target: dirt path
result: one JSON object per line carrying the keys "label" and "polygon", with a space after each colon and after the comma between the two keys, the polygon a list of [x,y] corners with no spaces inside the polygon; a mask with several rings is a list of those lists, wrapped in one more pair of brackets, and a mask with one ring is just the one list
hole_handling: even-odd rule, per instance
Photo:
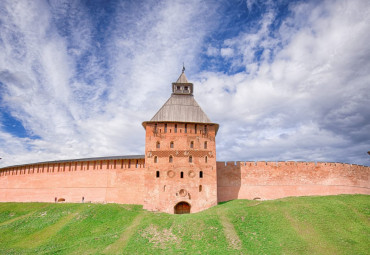
{"label": "dirt path", "polygon": [[235,229],[233,225],[229,220],[225,214],[225,212],[220,211],[220,213],[218,213],[222,225],[224,230],[225,235],[228,241],[230,249],[239,250],[242,248],[242,244],[240,239],[237,233],[236,233]]}
{"label": "dirt path", "polygon": [[137,215],[129,226],[127,226],[123,233],[121,235],[119,239],[110,245],[106,247],[106,248],[103,252],[103,254],[122,254],[122,252],[124,248],[127,244],[132,235],[135,233],[145,213],[140,213],[142,214]]}

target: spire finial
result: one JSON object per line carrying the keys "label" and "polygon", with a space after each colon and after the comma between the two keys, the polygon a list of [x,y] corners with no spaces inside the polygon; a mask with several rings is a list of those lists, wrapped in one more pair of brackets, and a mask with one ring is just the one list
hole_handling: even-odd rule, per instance
{"label": "spire finial", "polygon": [[183,66],[182,73],[186,72],[185,71],[185,68],[184,63],[183,61]]}

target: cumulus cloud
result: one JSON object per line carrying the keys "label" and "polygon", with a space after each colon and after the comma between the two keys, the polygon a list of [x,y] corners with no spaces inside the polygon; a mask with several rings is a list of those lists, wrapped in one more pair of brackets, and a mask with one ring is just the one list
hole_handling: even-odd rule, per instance
{"label": "cumulus cloud", "polygon": [[2,114],[0,134],[0,152],[3,159],[0,164],[5,165],[57,159],[112,155],[142,154],[144,150],[144,131],[141,126],[141,122],[151,118],[157,109],[170,93],[170,82],[178,77],[184,61],[190,70],[197,71],[196,63],[207,27],[205,20],[213,11],[197,1],[189,1],[182,3],[164,1],[158,4],[118,2],[106,8],[92,5],[87,6],[78,1],[5,1],[0,5],[1,27],[0,54],[1,110],[20,121],[30,138],[18,137],[16,133],[5,130],[7,119]]}
{"label": "cumulus cloud", "polygon": [[[278,31],[269,31],[269,26],[275,20],[271,12],[262,18],[258,32],[242,33],[235,37],[227,39],[227,44],[234,46],[241,61],[236,63],[248,71],[232,75],[222,75],[206,72],[201,75],[202,100],[207,111],[222,125],[218,139],[218,158],[264,160],[308,160],[368,163],[366,151],[370,141],[369,128],[370,122],[368,106],[370,101],[368,90],[370,77],[369,70],[370,48],[367,43],[369,39],[369,4],[362,2],[330,2],[291,5],[291,14],[282,23]],[[225,102],[219,107],[215,107],[210,103],[214,100]],[[260,61],[253,60],[253,55],[262,51]],[[254,155],[249,158],[242,155]]]}
{"label": "cumulus cloud", "polygon": [[[195,97],[210,118],[221,125],[217,140],[217,160],[311,160],[349,162],[369,165],[368,154],[370,139],[369,82],[370,48],[367,43],[370,39],[369,4],[364,1],[293,2],[285,5],[286,10],[283,14],[275,1],[262,3],[250,0],[236,8],[226,2],[202,2],[193,0],[184,2],[169,1],[151,2],[116,2],[101,6],[97,3],[86,4],[78,1],[3,1],[0,5],[0,155],[0,166],[50,160],[115,155],[143,154],[145,136],[141,122],[150,119],[170,95],[170,84],[178,78],[184,61],[188,77],[195,85]],[[20,136],[8,126],[9,116],[21,124],[28,136]],[[240,22],[243,17],[249,22]]]}

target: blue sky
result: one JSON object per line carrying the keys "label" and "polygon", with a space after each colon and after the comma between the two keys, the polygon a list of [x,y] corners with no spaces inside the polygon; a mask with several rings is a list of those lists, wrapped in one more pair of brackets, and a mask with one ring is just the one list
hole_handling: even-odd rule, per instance
{"label": "blue sky", "polygon": [[217,139],[217,160],[318,161],[341,162],[370,165],[370,157],[366,153],[370,148],[370,1],[195,1],[0,1],[0,158],[0,167],[10,165],[52,160],[89,157],[144,154],[145,134],[140,122],[149,120],[171,95],[170,85],[179,77],[184,61],[188,79],[194,83],[196,99],[212,121],[221,124]]}

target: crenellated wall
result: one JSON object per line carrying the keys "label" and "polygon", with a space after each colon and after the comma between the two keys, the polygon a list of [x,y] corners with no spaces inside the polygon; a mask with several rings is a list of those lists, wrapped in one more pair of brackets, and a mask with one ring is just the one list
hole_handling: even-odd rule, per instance
{"label": "crenellated wall", "polygon": [[[69,161],[61,163],[41,163],[9,167],[0,169],[0,202],[54,202],[55,198],[63,198],[67,202],[81,202],[83,196],[85,202],[108,202],[127,204],[143,204],[146,192],[144,179],[146,170],[144,158],[136,159],[81,161]],[[291,196],[329,195],[344,194],[370,194],[370,167],[351,164],[336,163],[294,162],[217,162],[217,197],[219,202],[235,199],[274,199]],[[209,180],[206,174],[202,180],[206,184]],[[177,179],[180,186],[183,179]]]}
{"label": "crenellated wall", "polygon": [[342,194],[370,194],[370,185],[369,181],[370,167],[357,165],[338,163],[292,162],[266,162],[217,162],[217,172],[218,202],[236,199],[274,199],[291,196],[331,195]]}
{"label": "crenellated wall", "polygon": [[60,199],[65,199],[66,202],[82,202],[83,196],[85,202],[111,202],[127,204],[143,204],[144,168],[144,159],[123,160],[74,161],[59,163],[43,163],[4,168],[0,170],[0,201],[29,202],[54,202],[55,198]]}

